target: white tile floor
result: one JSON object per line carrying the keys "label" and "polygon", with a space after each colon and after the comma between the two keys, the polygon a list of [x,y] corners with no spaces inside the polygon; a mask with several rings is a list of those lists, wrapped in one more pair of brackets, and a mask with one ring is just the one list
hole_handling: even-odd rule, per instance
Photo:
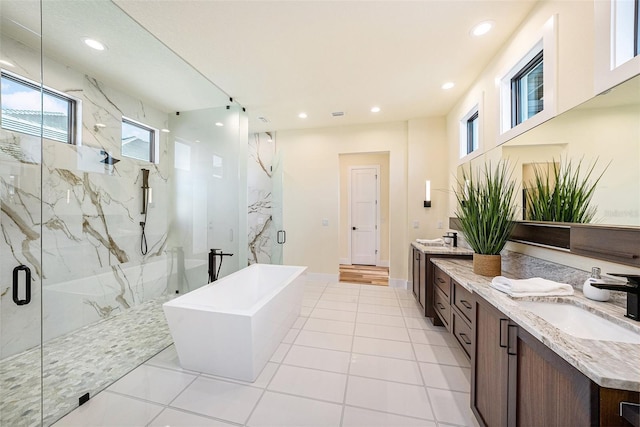
{"label": "white tile floor", "polygon": [[168,348],[59,421],[56,426],[329,426],[478,426],[469,407],[469,363],[451,335],[422,317],[409,291],[376,286],[311,282],[306,287],[302,313],[255,383],[244,383],[181,369],[174,347]]}

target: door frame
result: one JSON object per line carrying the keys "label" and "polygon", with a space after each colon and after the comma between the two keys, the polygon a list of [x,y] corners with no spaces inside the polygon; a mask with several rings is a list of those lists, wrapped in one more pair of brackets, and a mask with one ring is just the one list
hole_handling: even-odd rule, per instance
{"label": "door frame", "polygon": [[348,237],[347,241],[348,257],[348,264],[352,266],[352,218],[351,214],[352,198],[352,171],[358,169],[375,169],[377,178],[376,183],[376,231],[375,235],[376,245],[376,256],[375,258],[376,266],[380,266],[380,234],[381,230],[380,217],[380,183],[381,177],[379,164],[375,165],[356,165],[348,166],[347,187],[347,214],[348,218],[347,227]]}

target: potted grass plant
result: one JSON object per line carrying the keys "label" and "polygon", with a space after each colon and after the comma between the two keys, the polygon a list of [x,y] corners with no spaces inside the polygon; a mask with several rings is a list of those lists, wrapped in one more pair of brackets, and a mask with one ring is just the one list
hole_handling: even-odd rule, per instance
{"label": "potted grass plant", "polygon": [[457,203],[456,214],[459,220],[462,233],[474,252],[473,259],[473,267],[474,273],[485,276],[497,276],[501,274],[501,258],[500,253],[506,244],[514,225],[514,219],[516,208],[514,203],[515,183],[512,178],[512,172],[505,161],[500,161],[494,169],[490,163],[485,165],[483,170],[478,169],[474,175],[472,169],[462,171],[462,180],[458,182],[455,192]]}
{"label": "potted grass plant", "polygon": [[525,199],[525,219],[535,221],[546,221],[580,223],[590,223],[595,216],[596,208],[591,203],[596,186],[608,167],[608,164],[600,175],[591,180],[596,165],[595,161],[583,174],[582,159],[575,166],[571,160],[559,162],[551,161],[551,165],[545,164],[534,166],[534,178],[526,184]]}

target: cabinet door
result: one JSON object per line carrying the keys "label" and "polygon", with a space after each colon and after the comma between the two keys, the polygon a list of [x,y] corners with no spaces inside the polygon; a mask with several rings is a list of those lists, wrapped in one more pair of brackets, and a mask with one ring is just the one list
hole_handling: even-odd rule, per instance
{"label": "cabinet door", "polygon": [[426,307],[426,289],[427,273],[426,275],[427,262],[426,255],[420,251],[420,258],[419,281],[419,298],[418,300],[423,309]]}
{"label": "cabinet door", "polygon": [[598,388],[596,384],[531,335],[512,323],[509,327],[509,371],[509,425],[538,427],[536,426],[586,426],[598,424]]}
{"label": "cabinet door", "polygon": [[472,409],[479,421],[486,426],[491,427],[507,426],[508,377],[507,332],[509,319],[487,303],[480,300],[473,303],[476,305],[475,334],[473,345],[472,367],[471,402]]}
{"label": "cabinet door", "polygon": [[415,248],[413,248],[413,263],[412,261],[413,267],[413,293],[416,299],[419,300],[419,293],[420,271],[420,256],[421,252]]}

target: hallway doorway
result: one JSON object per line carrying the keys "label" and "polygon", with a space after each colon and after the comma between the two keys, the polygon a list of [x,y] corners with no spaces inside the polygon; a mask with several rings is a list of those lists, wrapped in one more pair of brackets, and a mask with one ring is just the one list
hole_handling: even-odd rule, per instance
{"label": "hallway doorway", "polygon": [[388,152],[374,152],[372,153],[347,153],[339,155],[340,171],[340,214],[339,239],[340,251],[339,260],[341,280],[360,283],[387,285],[389,278],[389,194],[390,171]]}

